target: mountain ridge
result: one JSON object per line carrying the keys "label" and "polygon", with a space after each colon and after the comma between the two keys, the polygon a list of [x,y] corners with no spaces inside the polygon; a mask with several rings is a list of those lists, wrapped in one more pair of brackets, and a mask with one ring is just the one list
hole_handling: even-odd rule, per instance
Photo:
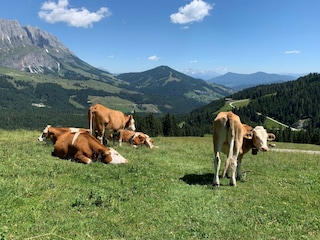
{"label": "mountain ridge", "polygon": [[220,84],[234,89],[238,91],[247,88],[263,84],[278,83],[293,80],[295,80],[297,77],[289,75],[273,74],[266,73],[261,71],[257,71],[259,72],[248,74],[241,74],[237,73],[229,72],[223,75],[217,77],[211,78],[208,82]]}

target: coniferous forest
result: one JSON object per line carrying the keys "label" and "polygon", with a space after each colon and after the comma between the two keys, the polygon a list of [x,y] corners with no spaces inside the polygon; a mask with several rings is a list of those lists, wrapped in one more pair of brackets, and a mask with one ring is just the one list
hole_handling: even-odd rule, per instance
{"label": "coniferous forest", "polygon": [[[320,74],[316,73],[312,73],[293,81],[275,84],[263,85],[242,90],[230,96],[233,100],[246,99],[250,99],[249,104],[232,110],[240,116],[242,122],[253,126],[265,124],[266,117],[270,117],[289,126],[288,128],[284,127],[270,128],[267,131],[275,133],[278,141],[305,143],[320,144]],[[0,76],[0,128],[5,129],[34,129],[41,130],[48,124],[59,126],[88,127],[87,113],[87,109],[77,109],[69,103],[70,96],[74,95],[83,102],[87,101],[87,96],[83,91],[80,95],[76,92],[54,86],[50,84],[39,84],[36,89],[32,88],[28,83],[22,81],[20,86],[19,95],[16,94],[17,86],[13,86],[7,81],[9,76]],[[203,136],[212,132],[212,122],[218,112],[225,104],[225,99],[220,99],[186,114],[177,115],[170,113],[165,113],[161,115],[136,113],[134,114],[137,130],[145,132],[152,136]],[[39,94],[44,92],[47,94],[46,99],[59,107],[51,108],[36,108],[25,104],[25,99],[32,99]]]}

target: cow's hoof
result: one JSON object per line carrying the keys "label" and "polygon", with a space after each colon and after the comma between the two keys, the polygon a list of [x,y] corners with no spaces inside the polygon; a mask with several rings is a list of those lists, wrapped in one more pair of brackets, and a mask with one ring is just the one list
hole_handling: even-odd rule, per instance
{"label": "cow's hoof", "polygon": [[220,185],[220,183],[213,183],[213,187],[219,187]]}
{"label": "cow's hoof", "polygon": [[236,183],[229,182],[231,183],[228,185],[233,186],[235,187],[236,185]]}

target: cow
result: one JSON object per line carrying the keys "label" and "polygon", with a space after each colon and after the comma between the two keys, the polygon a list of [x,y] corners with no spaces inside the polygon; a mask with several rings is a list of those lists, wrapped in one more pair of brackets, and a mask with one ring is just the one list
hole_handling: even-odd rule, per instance
{"label": "cow", "polygon": [[93,161],[99,160],[104,163],[116,164],[127,163],[129,161],[122,156],[116,151],[112,148],[108,148],[103,145],[95,138],[89,133],[82,133],[78,132],[76,133],[66,133],[60,136],[57,140],[54,146],[54,150],[52,155],[63,159],[67,159],[71,158],[75,161],[87,164],[91,163]]}
{"label": "cow", "polygon": [[123,157],[115,150],[111,148],[108,148],[103,145],[87,131],[68,131],[68,128],[57,128],[49,127],[44,137],[37,140],[42,141],[46,138],[51,140],[54,144],[54,150],[51,155],[58,157],[62,159],[69,159],[86,164],[99,160],[104,163],[118,164],[123,163],[128,163],[128,160]]}
{"label": "cow", "polygon": [[119,145],[122,146],[122,135],[120,130],[127,129],[135,131],[134,119],[132,115],[127,115],[120,111],[107,108],[100,104],[96,104],[88,109],[88,117],[90,132],[93,136],[93,133],[100,140],[102,144],[104,143],[105,133],[106,129],[113,131],[115,133],[120,133],[119,140]]}
{"label": "cow", "polygon": [[144,145],[152,149],[154,147],[153,145],[154,141],[152,140],[150,136],[142,132],[137,132],[129,130],[121,130],[122,137],[122,141],[130,144],[135,147],[136,147],[139,145]]}
{"label": "cow", "polygon": [[241,164],[244,153],[245,155],[250,149],[255,156],[259,151],[268,151],[267,140],[271,141],[275,139],[275,135],[266,131],[262,126],[257,126],[254,128],[246,124],[241,123],[239,116],[230,111],[231,112],[220,112],[213,121],[213,134],[214,156],[214,175],[213,186],[220,186],[219,175],[220,165],[221,161],[220,156],[220,152],[225,153],[227,157],[222,177],[225,177],[228,170],[231,170],[230,185],[232,186],[236,186],[236,171],[238,181],[241,177]]}
{"label": "cow", "polygon": [[56,141],[59,136],[67,132],[75,133],[78,132],[85,132],[89,133],[90,131],[89,129],[81,128],[77,128],[69,127],[71,128],[59,127],[52,127],[51,125],[47,125],[44,129],[41,135],[39,136],[38,141],[42,141],[51,140],[51,141],[54,145]]}

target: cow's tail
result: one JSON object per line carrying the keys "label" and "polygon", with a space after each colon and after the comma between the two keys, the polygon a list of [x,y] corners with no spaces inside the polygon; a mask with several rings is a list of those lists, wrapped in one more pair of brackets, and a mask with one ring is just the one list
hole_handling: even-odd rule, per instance
{"label": "cow's tail", "polygon": [[89,124],[90,134],[93,135],[93,113],[92,108],[91,106],[88,110],[88,120]]}
{"label": "cow's tail", "polygon": [[227,120],[226,125],[228,130],[227,131],[228,136],[227,137],[227,138],[231,137],[228,140],[230,144],[229,147],[229,151],[227,159],[225,165],[224,171],[222,176],[225,177],[227,173],[230,166],[230,161],[233,156],[234,151],[235,137],[235,129],[234,122],[228,114],[227,116]]}

